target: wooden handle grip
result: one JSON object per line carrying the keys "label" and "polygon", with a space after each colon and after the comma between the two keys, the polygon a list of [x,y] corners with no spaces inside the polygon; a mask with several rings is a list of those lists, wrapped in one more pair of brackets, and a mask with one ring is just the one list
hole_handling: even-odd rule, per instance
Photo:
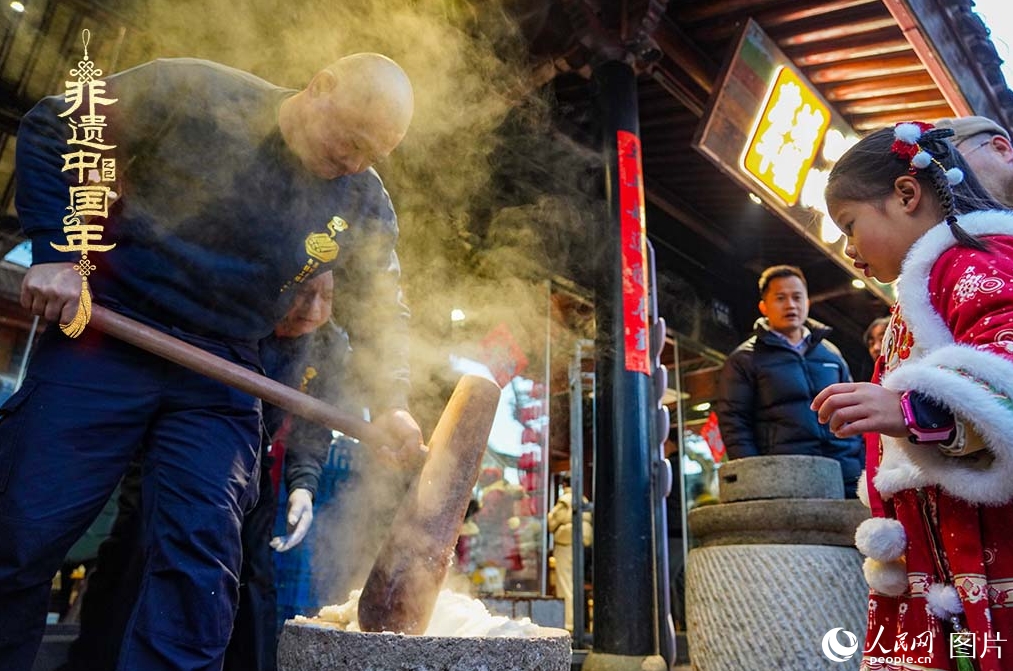
{"label": "wooden handle grip", "polygon": [[371,423],[299,391],[208,352],[99,305],[93,305],[89,325],[109,335],[170,361],[257,397],[289,412],[375,446],[397,444]]}
{"label": "wooden handle grip", "polygon": [[428,626],[480,468],[500,397],[500,388],[494,381],[466,374],[458,383],[435,429],[429,444],[429,453],[416,481],[412,485],[395,515],[389,535],[381,549],[361,593],[358,608],[359,625],[362,631],[388,631],[422,635]]}

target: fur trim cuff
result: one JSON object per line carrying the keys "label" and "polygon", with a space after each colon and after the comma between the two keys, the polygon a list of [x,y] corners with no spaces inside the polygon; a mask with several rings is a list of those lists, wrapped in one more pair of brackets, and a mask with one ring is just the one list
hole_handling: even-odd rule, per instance
{"label": "fur trim cuff", "polygon": [[[922,359],[905,364],[884,378],[882,386],[898,391],[915,389],[951,409],[961,420],[970,422],[982,438],[994,460],[990,464],[977,458],[947,457],[932,445],[912,445],[905,440],[884,437],[884,459],[876,479],[877,488],[885,493],[937,483],[951,495],[973,503],[994,505],[1004,503],[1013,498],[1013,443],[1008,439],[1013,433],[1013,412],[1003,395],[1011,396],[1010,382],[1013,378],[1013,363],[993,354],[962,345],[950,345],[937,350]],[[901,462],[906,462],[910,468],[900,469]],[[888,464],[887,452],[894,453],[889,455],[894,464]]]}

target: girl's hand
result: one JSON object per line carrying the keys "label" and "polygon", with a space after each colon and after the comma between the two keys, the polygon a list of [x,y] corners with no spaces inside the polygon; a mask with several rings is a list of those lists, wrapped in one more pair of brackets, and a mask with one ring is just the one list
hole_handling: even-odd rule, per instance
{"label": "girl's hand", "polygon": [[831,432],[836,436],[842,438],[858,435],[867,432],[877,432],[888,436],[901,437],[908,435],[900,405],[901,393],[890,390],[876,384],[861,382],[863,383],[839,383],[828,386],[816,396],[810,408],[818,413],[819,422],[828,425]]}

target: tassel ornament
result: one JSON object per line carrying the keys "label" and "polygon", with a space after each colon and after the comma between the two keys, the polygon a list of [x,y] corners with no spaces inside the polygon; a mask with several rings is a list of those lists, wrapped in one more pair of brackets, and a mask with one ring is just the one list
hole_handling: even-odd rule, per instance
{"label": "tassel ornament", "polygon": [[73,267],[81,274],[82,282],[81,291],[76,313],[69,323],[60,323],[59,327],[64,334],[71,338],[77,338],[82,334],[90,320],[92,312],[92,298],[88,280],[88,276],[96,267],[88,261],[87,257],[83,256],[81,262]]}

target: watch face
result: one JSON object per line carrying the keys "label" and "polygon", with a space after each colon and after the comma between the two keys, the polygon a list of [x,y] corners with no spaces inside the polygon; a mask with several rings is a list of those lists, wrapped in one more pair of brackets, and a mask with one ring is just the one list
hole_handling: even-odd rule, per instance
{"label": "watch face", "polygon": [[928,430],[952,427],[954,420],[953,414],[943,406],[933,402],[917,392],[909,395],[909,403],[914,421],[919,428]]}

